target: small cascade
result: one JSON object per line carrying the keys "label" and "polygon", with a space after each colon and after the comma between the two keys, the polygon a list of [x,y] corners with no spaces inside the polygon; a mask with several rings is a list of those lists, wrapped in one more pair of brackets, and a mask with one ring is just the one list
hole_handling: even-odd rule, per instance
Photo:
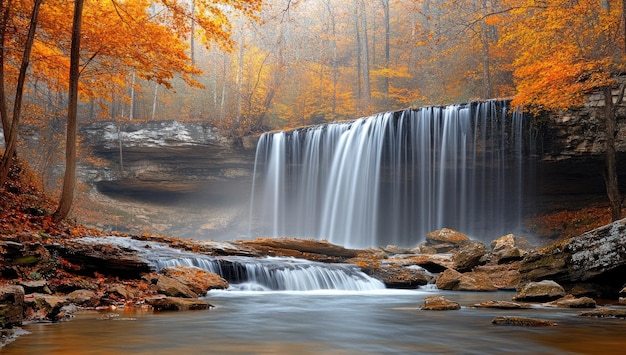
{"label": "small cascade", "polygon": [[445,227],[456,229],[474,238],[489,241],[505,233],[517,232],[521,226],[524,205],[532,200],[534,141],[530,125],[521,114],[511,111],[506,101],[488,101],[442,107],[430,107],[385,113],[353,121],[321,125],[292,131],[267,133],[260,138],[257,148],[254,183],[251,207],[251,231],[253,235],[326,239],[333,243],[352,248],[363,248],[391,244],[413,248],[428,232]]}
{"label": "small cascade", "polygon": [[188,266],[195,267],[218,274],[228,281],[234,290],[257,290],[304,291],[323,290],[368,291],[386,288],[383,283],[366,275],[357,266],[350,264],[328,264],[293,258],[270,257],[260,258],[237,256],[210,256],[178,250],[161,243],[140,241],[122,237],[108,237],[104,238],[81,238],[81,242],[97,244],[114,244],[137,251],[139,255],[151,265],[157,272],[166,267],[177,266]]}

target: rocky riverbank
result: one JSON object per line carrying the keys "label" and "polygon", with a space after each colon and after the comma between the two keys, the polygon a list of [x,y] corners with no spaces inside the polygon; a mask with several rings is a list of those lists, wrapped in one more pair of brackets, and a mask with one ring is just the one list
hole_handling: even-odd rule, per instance
{"label": "rocky riverbank", "polygon": [[[493,307],[522,309],[531,303],[547,308],[558,307],[593,308],[598,303],[624,303],[626,277],[623,272],[626,262],[624,239],[626,220],[622,220],[548,247],[537,248],[520,236],[506,235],[486,245],[450,229],[436,230],[425,236],[425,242],[411,249],[389,246],[360,250],[349,249],[323,241],[288,238],[218,242],[158,236],[147,234],[122,236],[147,243],[158,242],[173,248],[204,255],[249,257],[286,256],[327,263],[344,263],[356,265],[370,276],[383,282],[387,287],[412,289],[429,284],[443,290],[490,292],[500,290],[517,290],[511,303],[486,303],[470,307]],[[19,333],[19,325],[35,322],[56,322],[70,319],[75,312],[84,309],[102,311],[124,308],[150,309],[155,311],[168,310],[208,309],[212,306],[201,297],[209,290],[228,288],[228,281],[216,274],[190,267],[171,267],[157,271],[133,249],[107,242],[103,232],[67,222],[53,224],[50,217],[53,206],[34,186],[27,172],[17,168],[12,174],[13,180],[3,188],[0,200],[0,323],[3,342]],[[457,305],[444,299],[429,299],[422,309],[457,309]],[[624,317],[623,308],[615,307],[584,313],[589,316]],[[92,244],[81,242],[79,238],[98,235],[103,242]],[[503,324],[527,324],[521,320],[504,319],[497,321]]]}

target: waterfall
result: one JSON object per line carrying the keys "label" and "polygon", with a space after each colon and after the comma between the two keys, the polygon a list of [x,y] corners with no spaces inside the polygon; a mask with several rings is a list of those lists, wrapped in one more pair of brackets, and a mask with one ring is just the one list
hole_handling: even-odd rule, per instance
{"label": "waterfall", "polygon": [[233,290],[269,291],[267,290],[296,291],[330,290],[355,291],[366,291],[377,290],[386,288],[383,283],[366,275],[356,265],[348,264],[329,264],[294,258],[272,257],[259,258],[239,256],[211,256],[183,251],[172,248],[162,243],[135,240],[123,237],[112,237],[98,238],[91,237],[78,239],[82,243],[101,244],[113,244],[136,251],[140,257],[151,265],[157,272],[166,267],[179,266],[195,267],[218,274],[228,281]]}
{"label": "waterfall", "polygon": [[283,132],[273,132],[262,135],[257,146],[255,177],[251,207],[251,232],[257,235],[275,237],[283,236],[322,239],[351,248],[374,247],[389,244],[410,247],[420,242],[428,232],[445,227],[456,229],[477,239],[488,241],[506,233],[518,232],[522,224],[524,204],[532,198],[533,165],[528,163],[534,146],[529,122],[520,113],[511,112],[507,102],[496,100],[440,107],[427,107],[380,114],[350,122],[333,123]]}

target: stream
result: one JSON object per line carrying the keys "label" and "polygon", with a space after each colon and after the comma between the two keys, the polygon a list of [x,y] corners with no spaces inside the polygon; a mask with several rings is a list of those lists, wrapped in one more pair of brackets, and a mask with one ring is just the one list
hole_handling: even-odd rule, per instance
{"label": "stream", "polygon": [[[465,305],[485,300],[511,300],[512,292],[485,293],[448,292],[433,290],[386,290],[369,291],[210,291],[205,298],[216,307],[209,311],[167,312],[124,312],[79,314],[71,321],[48,325],[36,324],[23,326],[30,334],[22,336],[1,350],[3,354],[294,354],[591,354],[606,354],[620,352],[626,345],[626,320],[581,318],[576,310],[539,308],[511,311],[464,308],[458,311],[422,311],[418,309],[426,295],[439,294]],[[558,326],[534,328],[495,326],[490,321],[496,315],[514,315],[552,320]]]}

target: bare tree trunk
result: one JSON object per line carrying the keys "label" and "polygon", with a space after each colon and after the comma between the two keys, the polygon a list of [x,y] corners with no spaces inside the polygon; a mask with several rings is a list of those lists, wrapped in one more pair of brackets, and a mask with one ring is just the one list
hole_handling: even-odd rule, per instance
{"label": "bare tree trunk", "polygon": [[53,215],[53,220],[57,222],[66,218],[69,214],[73,201],[76,178],[76,159],[77,151],[76,147],[77,125],[78,93],[80,70],[79,66],[80,62],[80,46],[82,15],[84,0],[75,0],[73,24],[72,28],[70,58],[70,68],[68,100],[68,113],[66,139],[66,165],[62,191],[59,204],[57,209]]}
{"label": "bare tree trunk", "polygon": [[616,104],[613,103],[612,87],[608,86],[604,88],[605,113],[606,137],[606,188],[611,210],[612,221],[621,219],[621,198],[619,188],[617,168],[615,140],[617,132],[616,117],[616,107],[623,101],[624,89],[623,83],[620,90],[620,96]]}
{"label": "bare tree trunk", "polygon": [[129,119],[131,122],[134,118],[135,104],[135,95],[136,75],[136,71],[133,70],[131,82],[130,95]]}
{"label": "bare tree trunk", "polygon": [[362,52],[361,54],[362,49],[360,33],[359,16],[359,11],[358,0],[355,0],[355,7],[354,9],[355,23],[356,45],[357,53],[356,57],[357,61],[357,71],[356,75],[357,81],[357,87],[356,114],[359,115],[361,111],[362,103],[362,88],[361,75],[362,67],[361,62]]}
{"label": "bare tree trunk", "polygon": [[19,73],[13,110],[13,116],[9,132],[8,138],[5,143],[5,151],[0,164],[0,187],[6,182],[12,163],[16,148],[17,143],[19,122],[21,113],[21,108],[26,75],[29,64],[30,54],[33,45],[36,29],[40,6],[43,0],[35,0],[31,16],[29,30],[26,41]]}
{"label": "bare tree trunk", "polygon": [[5,72],[4,70],[5,58],[6,30],[9,18],[11,6],[11,0],[8,0],[5,6],[4,0],[0,0],[0,13],[2,16],[0,24],[0,113],[5,145],[8,142],[10,127],[6,97],[5,86]]}
{"label": "bare tree trunk", "polygon": [[368,36],[367,13],[365,5],[365,2],[362,0],[360,1],[361,9],[361,19],[363,35],[362,34],[363,54],[363,101],[364,110],[369,111],[371,102],[370,72],[369,44]]}
{"label": "bare tree trunk", "polygon": [[[390,9],[389,0],[381,0],[382,6],[383,6],[384,16],[385,36],[384,65],[386,69],[389,69],[390,63]],[[390,80],[388,75],[383,78],[383,85],[384,105],[387,110],[390,103],[389,104],[389,100]]]}
{"label": "bare tree trunk", "polygon": [[155,119],[157,105],[158,93],[158,88],[159,84],[155,82],[154,93],[153,98],[152,109],[151,120],[154,121]]}

